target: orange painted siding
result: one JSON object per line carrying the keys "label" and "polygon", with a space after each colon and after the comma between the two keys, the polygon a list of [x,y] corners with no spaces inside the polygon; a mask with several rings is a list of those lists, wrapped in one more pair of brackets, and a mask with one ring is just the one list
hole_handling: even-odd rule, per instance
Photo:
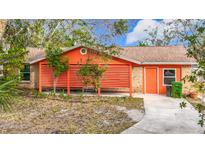
{"label": "orange painted siding", "polygon": [[[92,59],[92,63],[95,64],[132,64],[134,66],[140,66],[137,64],[133,64],[133,63],[119,58],[113,57],[110,59],[105,60],[99,56],[100,55],[94,53],[94,52],[89,49],[88,48],[88,53],[84,55],[80,54],[80,49],[82,48],[78,47],[80,48],[73,49],[72,51],[66,52],[62,55],[62,58],[68,59],[69,60],[69,64],[80,64],[78,63],[85,64],[87,59],[87,58],[91,58]],[[41,61],[39,61],[43,64],[47,64],[47,60],[46,59]]]}
{"label": "orange painted siding", "polygon": [[[165,94],[166,94],[166,86],[164,85],[163,76],[163,70],[167,68],[174,69],[176,70],[176,81],[181,81],[181,69],[182,65],[144,65],[145,70],[145,72],[143,68],[143,78],[145,78],[145,80],[143,80],[143,89],[145,93],[150,93],[146,91],[148,90],[145,90],[145,89],[150,87],[147,87],[147,81],[148,83],[148,84],[152,82],[154,82],[156,81],[151,81],[155,75],[156,76],[157,76],[157,82],[156,80],[157,88],[157,93],[156,91],[154,92],[153,88],[150,88],[154,93]],[[152,68],[150,67],[156,68],[157,72],[157,75],[153,74],[153,73],[147,75],[146,72],[147,68]],[[155,83],[151,83],[153,84]],[[152,85],[154,86],[156,85]],[[144,88],[145,86],[146,88]]]}
{"label": "orange painted siding", "polygon": [[[73,88],[82,88],[82,83],[78,76],[77,76],[76,72],[79,68],[78,64],[85,64],[87,59],[90,58],[93,60],[92,63],[107,66],[107,69],[102,78],[101,83],[101,88],[130,88],[130,91],[132,91],[132,83],[131,79],[132,75],[132,67],[140,66],[118,58],[113,57],[113,58],[106,61],[104,60],[98,55],[88,50],[88,53],[85,55],[80,54],[80,48],[78,48],[63,54],[62,57],[68,59],[70,67],[69,71],[62,73],[58,79],[57,87],[68,88],[66,89]],[[166,92],[166,87],[163,83],[163,68],[172,68],[176,69],[176,81],[181,81],[181,65],[142,65],[143,69],[142,79],[143,77],[142,86],[142,90],[145,94],[147,89],[150,87],[146,87],[147,83],[150,83],[151,87],[150,93],[154,93],[165,94]],[[39,62],[39,91],[44,87],[53,87],[53,74],[52,76],[53,70],[47,66],[47,60],[42,60],[44,61]],[[146,74],[146,68],[156,68],[156,71]],[[158,88],[151,88],[156,87]],[[156,75],[156,80],[155,78]]]}
{"label": "orange painted siding", "polygon": [[79,64],[77,63],[85,64],[87,59],[89,58],[92,59],[92,63],[97,64],[126,64],[124,63],[128,64],[132,64],[130,62],[117,58],[113,57],[112,59],[106,60],[105,60],[100,56],[94,53],[88,49],[88,53],[84,55],[81,54],[80,51],[81,48],[76,48],[78,49],[75,49],[64,54],[63,56],[64,58],[68,58],[69,60],[69,64]]}
{"label": "orange painted siding", "polygon": [[143,71],[142,72],[142,92],[145,93],[145,89],[144,88],[145,85],[144,80],[145,82],[144,74],[145,70],[144,72],[144,67],[142,67]]}
{"label": "orange painted siding", "polygon": [[77,65],[70,65],[70,87],[75,88],[79,88],[83,86],[81,79],[77,76],[77,71],[79,70],[79,66]]}
{"label": "orange painted siding", "polygon": [[164,85],[163,76],[163,69],[169,68],[177,70],[176,71],[176,81],[181,81],[181,66],[173,66],[169,65],[167,66],[159,66],[159,93],[161,94],[165,94],[166,92],[166,86]]}
{"label": "orange painted siding", "polygon": [[132,65],[130,63],[129,68],[129,95],[132,96]]}
{"label": "orange painted siding", "polygon": [[[114,65],[110,64],[112,65],[108,65],[104,74],[101,80],[101,88],[128,88],[129,86],[129,65]],[[83,86],[81,81],[79,77],[78,77],[76,72],[79,70],[79,66],[77,65],[70,65],[70,86],[73,87],[81,87]]]}
{"label": "orange painted siding", "polygon": [[106,70],[106,71],[103,76],[101,82],[101,88],[129,88],[129,83],[130,85],[129,80],[130,80],[129,77],[129,65],[109,65]]}
{"label": "orange painted siding", "polygon": [[[80,48],[77,48],[62,55],[62,58],[68,60],[70,66],[69,71],[67,71],[61,74],[58,78],[57,83],[57,87],[70,89],[68,88],[81,88],[83,85],[81,79],[76,75],[78,69],[79,71],[79,65],[77,64],[85,64],[87,59],[91,57],[93,65],[94,64],[104,65],[107,67],[106,72],[105,72],[101,81],[101,88],[129,88],[130,86],[130,67],[132,63],[129,62],[118,58],[113,57],[112,59],[106,60],[102,59],[101,56],[89,51],[89,49],[87,55],[82,55],[80,52]],[[53,74],[53,70],[48,65],[47,60],[42,60],[44,61],[39,62],[39,65],[41,62],[41,70],[40,68],[41,76],[41,83],[42,87],[53,87],[53,83],[54,79]]]}
{"label": "orange painted siding", "polygon": [[[54,82],[53,72],[52,68],[51,68],[46,64],[42,64],[41,67],[41,83],[42,87],[53,87],[53,80]],[[58,77],[56,86],[59,87],[66,88],[67,86],[67,72],[62,73],[59,77]]]}
{"label": "orange painted siding", "polygon": [[67,95],[70,96],[70,70],[67,70]]}
{"label": "orange painted siding", "polygon": [[39,92],[42,92],[42,83],[41,79],[42,79],[41,71],[41,67],[42,65],[40,61],[39,63]]}

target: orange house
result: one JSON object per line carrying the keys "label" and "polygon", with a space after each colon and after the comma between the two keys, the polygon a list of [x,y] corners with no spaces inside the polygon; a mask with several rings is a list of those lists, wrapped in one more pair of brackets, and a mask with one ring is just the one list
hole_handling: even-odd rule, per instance
{"label": "orange house", "polygon": [[[70,90],[75,89],[79,89],[83,87],[82,82],[79,78],[76,72],[79,68],[79,63],[85,64],[87,59],[90,58],[92,59],[92,63],[97,64],[101,66],[105,66],[106,70],[101,80],[101,84],[98,90],[99,96],[101,91],[124,92],[129,92],[130,96],[132,95],[132,92],[142,93],[157,94],[166,94],[166,86],[170,86],[172,81],[181,81],[184,76],[191,74],[191,67],[196,65],[195,61],[191,58],[187,58],[186,53],[186,49],[182,46],[151,47],[126,47],[121,50],[119,56],[112,56],[110,60],[105,60],[99,55],[97,51],[84,46],[73,46],[75,47],[63,49],[62,57],[67,58],[68,60],[69,69],[58,77],[57,84],[57,88],[62,88],[67,90],[68,95],[70,95]],[[42,49],[28,48],[29,51],[27,68],[29,67],[30,70],[29,79],[28,81],[22,81],[22,85],[27,87],[40,89],[38,90],[41,91],[48,88],[52,88],[54,79],[53,80],[52,69],[48,65],[45,55],[44,51]],[[189,83],[183,84],[183,89],[185,90],[189,88]],[[28,77],[28,71],[27,74]]]}

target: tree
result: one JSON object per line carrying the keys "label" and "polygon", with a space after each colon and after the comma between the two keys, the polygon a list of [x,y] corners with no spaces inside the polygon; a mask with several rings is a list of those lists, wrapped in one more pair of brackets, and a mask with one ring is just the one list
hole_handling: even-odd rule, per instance
{"label": "tree", "polygon": [[140,41],[142,42],[139,42],[137,46],[142,47],[149,46],[147,42]]}
{"label": "tree", "polygon": [[0,65],[3,65],[4,67],[4,80],[11,80],[15,79],[18,75],[17,73],[19,71],[17,70],[22,68],[25,61],[25,57],[26,53],[27,53],[26,48],[28,45],[29,39],[30,37],[28,27],[29,29],[29,27],[28,23],[20,20],[7,20],[6,25],[4,29],[4,32],[0,40]]}
{"label": "tree", "polygon": [[48,61],[48,65],[52,68],[53,68],[53,76],[54,80],[53,84],[54,94],[56,93],[56,85],[58,80],[58,76],[59,77],[61,73],[66,72],[64,71],[68,70],[68,60],[66,59],[62,59],[61,57],[62,51],[63,50],[59,48],[54,46],[53,48],[52,45],[51,45],[46,48],[46,57]]}
{"label": "tree", "polygon": [[3,66],[3,72],[4,76],[0,78],[0,108],[6,111],[9,110],[12,102],[13,102],[14,98],[15,97],[12,97],[20,92],[16,87],[17,84],[19,80],[19,76],[16,72],[19,67],[19,69],[23,66],[24,58],[24,57],[26,53],[26,43],[29,37],[28,36],[27,24],[22,22],[19,20],[12,21],[8,20],[0,20],[0,65]]}
{"label": "tree", "polygon": [[55,19],[43,20],[39,19],[41,20],[27,20],[30,24],[30,32],[32,36],[30,40],[30,46],[35,47],[42,47],[44,48],[48,42],[52,43],[55,45],[63,47],[68,47],[77,44],[85,45],[85,46],[98,48],[100,49],[105,48],[107,49],[116,47],[116,38],[125,35],[128,29],[128,22],[129,21],[120,19],[118,20],[97,20],[69,19]]}
{"label": "tree", "polygon": [[[46,48],[46,57],[48,61],[49,66],[53,69],[54,75],[53,73],[54,79],[54,93],[56,90],[56,83],[60,74],[68,69],[68,60],[62,60],[60,57],[62,53],[62,47],[69,47],[75,45],[76,43],[97,49],[103,52],[106,50],[110,55],[116,53],[116,46],[113,41],[115,37],[122,35],[127,31],[127,20],[33,20],[29,22],[33,23],[30,28],[32,32],[31,43],[32,46],[42,47]],[[104,29],[106,32],[101,33]],[[90,67],[93,68],[98,68],[94,67]]]}
{"label": "tree", "polygon": [[[45,48],[49,56],[46,56],[51,58],[51,55],[57,55],[55,54],[49,54],[49,50],[56,53],[59,52],[62,47],[69,47],[74,45],[79,44],[94,48],[100,51],[112,54],[116,53],[117,48],[116,43],[116,38],[122,36],[127,32],[128,28],[128,21],[123,19],[114,20],[100,20],[66,19],[39,19],[35,20],[17,19],[8,20],[3,34],[0,41],[0,65],[4,63],[4,79],[9,80],[16,77],[17,73],[18,75],[17,70],[22,68],[25,61],[25,57],[27,53],[26,47],[36,47]],[[53,69],[58,70],[57,66],[62,67],[62,65],[49,65],[56,68]]]}
{"label": "tree", "polygon": [[[14,19],[10,20],[0,20],[0,64],[4,66],[4,77],[0,80],[3,82],[10,81],[14,80],[17,82],[20,80],[15,80],[19,75],[17,70],[22,69],[25,62],[25,57],[27,53],[26,47],[36,47],[45,48],[47,57],[50,65],[48,65],[54,69],[54,75],[55,77],[59,76],[62,72],[66,70],[65,60],[59,58],[62,52],[62,47],[69,47],[78,44],[85,45],[89,47],[93,47],[103,52],[106,51],[106,53],[112,54],[117,53],[116,50],[118,49],[115,42],[116,38],[122,36],[127,32],[128,28],[128,21],[119,19],[120,20],[97,20],[67,19],[40,19],[36,20],[18,19]],[[4,23],[2,27],[1,28],[2,23]]]}
{"label": "tree", "polygon": [[[89,85],[94,87],[95,91],[97,91],[100,86],[100,81],[103,75],[103,74],[106,70],[106,68],[102,66],[100,66],[97,64],[92,64],[92,60],[88,58],[86,62],[86,64],[80,65],[80,69],[77,72],[77,74],[82,81],[84,87],[87,88]],[[84,88],[83,91],[84,93]]]}
{"label": "tree", "polygon": [[[205,25],[203,24],[202,24],[191,25],[195,27],[195,31],[192,31],[191,34],[185,35],[184,40],[188,41],[187,42],[187,44],[188,56],[193,58],[197,61],[198,67],[197,69],[193,71],[193,73],[189,76],[187,76],[188,80],[195,84],[194,85],[194,86],[198,92],[202,94],[203,98],[204,97],[205,91],[205,52]],[[200,119],[198,123],[202,128],[204,126],[205,118],[205,106],[200,104],[197,104],[196,109],[198,110]],[[202,80],[200,81],[198,80],[199,76]],[[201,100],[204,101],[204,99]]]}
{"label": "tree", "polygon": [[[163,23],[164,28],[161,32],[161,38],[155,39],[155,37],[151,35],[146,39],[154,45],[157,45],[160,41],[162,46],[163,45],[178,44],[182,44],[187,48],[188,54],[187,52],[187,56],[195,59],[198,67],[191,74],[191,75],[184,77],[184,81],[188,80],[188,81],[193,83],[197,91],[203,95],[205,94],[205,20],[171,20],[171,21]],[[204,126],[205,118],[205,109],[204,105],[200,104],[197,104],[196,107],[199,113],[200,118],[201,118],[198,123],[199,125],[203,127]],[[183,108],[186,107],[186,103],[183,102],[179,105]],[[200,78],[201,80],[198,79]]]}

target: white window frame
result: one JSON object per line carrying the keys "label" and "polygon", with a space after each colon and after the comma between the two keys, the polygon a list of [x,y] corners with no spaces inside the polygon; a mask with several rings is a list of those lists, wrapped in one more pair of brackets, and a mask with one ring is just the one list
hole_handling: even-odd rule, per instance
{"label": "white window frame", "polygon": [[[171,84],[166,84],[164,83],[164,79],[165,75],[164,77],[164,71],[167,70],[174,70],[175,72],[175,77],[174,75],[175,82],[176,80],[176,68],[163,68],[163,86],[171,86]],[[174,78],[173,77],[170,77],[170,78]],[[167,76],[166,77],[167,79]],[[169,78],[169,77],[168,77],[168,78]]]}
{"label": "white window frame", "polygon": [[[3,65],[0,65],[0,77],[3,77]],[[2,70],[2,74],[1,72]]]}

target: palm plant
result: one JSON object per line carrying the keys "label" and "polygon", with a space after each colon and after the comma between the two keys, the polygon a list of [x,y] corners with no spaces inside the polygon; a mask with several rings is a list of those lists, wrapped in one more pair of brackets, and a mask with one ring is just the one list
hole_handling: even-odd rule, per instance
{"label": "palm plant", "polygon": [[1,81],[0,84],[0,109],[1,109],[5,111],[9,111],[11,108],[11,103],[13,102],[14,96],[20,92],[21,91],[15,88],[16,82],[16,80],[11,80],[9,81]]}

